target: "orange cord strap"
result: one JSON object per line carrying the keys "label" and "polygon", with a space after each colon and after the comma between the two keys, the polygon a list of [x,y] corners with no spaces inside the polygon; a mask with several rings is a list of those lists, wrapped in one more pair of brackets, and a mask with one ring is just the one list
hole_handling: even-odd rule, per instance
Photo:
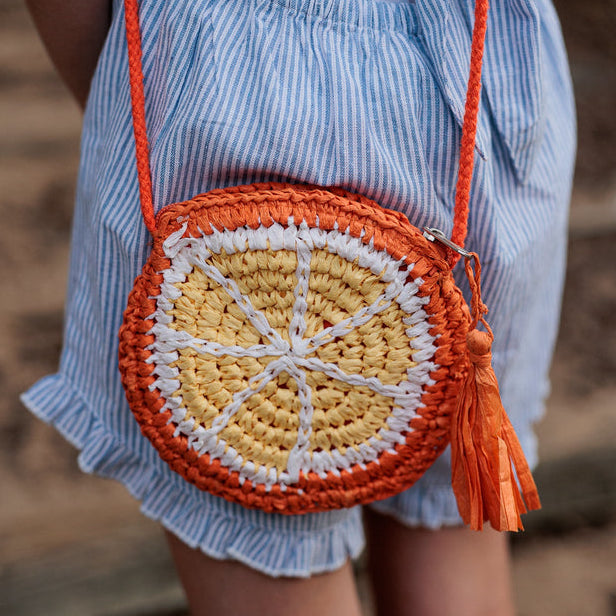
{"label": "orange cord strap", "polygon": [[[487,26],[488,0],[477,0],[475,8],[475,21],[473,31],[470,66],[460,150],[460,159],[456,190],[453,227],[451,241],[455,244],[463,248],[467,233],[471,182],[474,165],[474,153],[477,125],[477,119],[481,94],[481,72],[486,30]],[[460,258],[460,254],[448,249],[448,259],[452,268]]]}
{"label": "orange cord strap", "polygon": [[[481,70],[488,11],[488,0],[476,0],[475,17],[472,40],[470,68],[461,141],[460,160],[456,190],[452,242],[463,248],[467,232],[471,180],[474,166],[474,152],[481,87]],[[145,115],[145,101],[143,83],[142,52],[139,25],[138,0],[124,0],[133,124],[135,139],[137,164],[142,214],[147,227],[153,234],[156,228],[152,195],[152,188]],[[452,268],[461,256],[448,248],[448,260]]]}
{"label": "orange cord strap", "polygon": [[142,58],[142,51],[137,0],[125,0],[125,14],[126,34],[128,50],[130,87],[134,136],[135,140],[138,178],[140,191],[140,198],[142,214],[147,228],[153,234],[156,228],[153,204],[151,174],[149,159],[149,147],[147,137],[145,114],[145,99],[143,81]]}

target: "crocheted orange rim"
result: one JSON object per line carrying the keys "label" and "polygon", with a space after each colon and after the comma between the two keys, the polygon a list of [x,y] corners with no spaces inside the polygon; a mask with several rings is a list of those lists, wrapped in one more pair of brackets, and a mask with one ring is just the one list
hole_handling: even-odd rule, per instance
{"label": "crocheted orange rim", "polygon": [[197,487],[248,507],[289,514],[323,511],[386,498],[412,485],[442,452],[449,441],[450,419],[466,369],[465,339],[469,323],[469,312],[443,255],[399,212],[386,210],[366,198],[339,190],[287,184],[263,184],[216,190],[165,208],[157,216],[153,250],[130,295],[120,334],[120,369],[129,404],[143,431],[171,468]]}

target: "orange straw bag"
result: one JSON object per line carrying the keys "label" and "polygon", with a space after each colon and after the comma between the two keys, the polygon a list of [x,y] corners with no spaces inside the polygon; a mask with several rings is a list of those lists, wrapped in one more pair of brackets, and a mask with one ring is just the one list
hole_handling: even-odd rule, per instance
{"label": "orange straw bag", "polygon": [[[125,0],[133,120],[142,213],[154,247],[130,294],[120,333],[120,370],[129,405],[142,430],[171,468],[197,487],[249,507],[271,512],[295,514],[352,506],[391,496],[411,486],[451,442],[453,486],[463,520],[476,530],[487,520],[498,530],[522,529],[520,513],[540,507],[536,488],[520,446],[501,403],[490,357],[492,333],[483,316],[487,311],[480,297],[480,265],[476,254],[464,250],[480,88],[481,64],[487,17],[487,0],[477,0],[452,239],[435,229],[417,230],[400,212],[384,209],[369,199],[338,188],[272,183],[219,189],[164,208],[154,217],[145,120],[141,46],[137,0]],[[473,295],[469,311],[451,271],[462,256]]]}

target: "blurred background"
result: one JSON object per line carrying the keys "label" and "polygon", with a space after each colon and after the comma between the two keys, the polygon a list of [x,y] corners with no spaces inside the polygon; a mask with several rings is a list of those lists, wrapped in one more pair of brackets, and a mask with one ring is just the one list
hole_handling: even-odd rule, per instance
{"label": "blurred background", "polygon": [[[4,265],[0,303],[0,611],[4,616],[179,616],[186,613],[184,600],[158,526],[140,515],[138,505],[120,484],[83,475],[76,466],[76,452],[55,431],[29,414],[20,403],[17,395],[42,375],[56,370],[61,341],[62,313],[68,265],[69,234],[78,157],[81,114],[55,74],[21,0],[0,0],[0,216],[2,231],[0,259]],[[553,389],[545,419],[538,428],[542,462],[536,474],[545,507],[526,518],[527,532],[513,538],[515,591],[520,616],[616,616],[616,39],[616,2],[612,0],[556,0],[572,65],[579,116],[579,149],[571,218],[569,263],[560,335],[552,373]],[[370,597],[363,584],[366,616],[370,614]],[[360,561],[357,576],[364,576]]]}

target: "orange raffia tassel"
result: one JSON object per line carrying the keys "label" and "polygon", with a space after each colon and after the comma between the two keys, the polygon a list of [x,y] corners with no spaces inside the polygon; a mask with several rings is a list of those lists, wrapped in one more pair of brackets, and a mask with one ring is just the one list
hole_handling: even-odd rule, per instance
{"label": "orange raffia tassel", "polygon": [[[465,259],[465,266],[472,292],[471,311],[473,320],[467,338],[470,365],[451,425],[452,475],[452,484],[462,519],[474,530],[482,530],[484,521],[488,521],[495,530],[517,531],[523,529],[520,515],[527,511],[541,508],[536,487],[522,449],[501,401],[496,377],[491,364],[491,349],[493,334],[483,316],[488,310],[481,300],[480,280],[481,268],[477,255],[472,252],[470,257]],[[476,329],[480,320],[486,328],[486,332]],[[472,260],[475,264],[475,272],[472,266]]]}

